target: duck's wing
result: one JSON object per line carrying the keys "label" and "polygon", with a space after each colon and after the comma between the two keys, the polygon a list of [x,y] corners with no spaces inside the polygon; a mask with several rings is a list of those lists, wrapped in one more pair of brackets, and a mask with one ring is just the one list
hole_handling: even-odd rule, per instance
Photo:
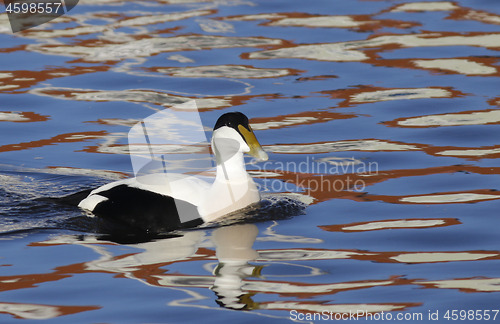
{"label": "duck's wing", "polygon": [[[210,183],[195,177],[181,174],[167,173],[162,173],[158,174],[151,174],[139,177],[126,179],[113,182],[100,187],[91,191],[89,195],[78,204],[78,206],[89,211],[93,211],[97,204],[105,200],[109,200],[109,196],[106,192],[111,191],[115,192],[115,187],[120,187],[120,193],[124,193],[125,188],[130,188],[130,192],[137,192],[132,189],[137,189],[188,202],[189,203],[198,206],[204,194],[210,187]],[[116,199],[118,199],[117,195],[111,195]]]}
{"label": "duck's wing", "polygon": [[172,197],[130,186],[124,184],[120,184],[109,189],[90,196],[89,199],[97,196],[102,198],[93,208],[92,213],[97,216],[112,220],[139,230],[150,233],[156,233],[165,232],[177,229],[193,227],[203,223],[196,206],[186,201],[175,199]]}
{"label": "duck's wing", "polygon": [[202,221],[197,208],[205,193],[210,187],[209,183],[195,177],[178,174],[152,174],[113,182],[91,191],[89,195],[79,202],[78,206],[98,216],[116,221],[147,232],[159,232],[200,225]]}

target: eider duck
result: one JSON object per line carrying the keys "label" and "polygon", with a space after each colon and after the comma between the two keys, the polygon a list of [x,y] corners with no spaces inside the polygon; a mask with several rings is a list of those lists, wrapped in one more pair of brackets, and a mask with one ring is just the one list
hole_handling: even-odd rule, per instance
{"label": "eider duck", "polygon": [[247,153],[255,158],[265,161],[268,157],[257,140],[246,116],[239,112],[231,112],[223,115],[217,120],[213,132],[211,143],[216,160],[216,177],[212,184],[198,178],[182,174],[162,173],[145,175],[113,182],[92,190],[85,191],[59,198],[59,202],[78,206],[96,216],[117,222],[147,233],[158,233],[197,226],[217,219],[228,214],[259,202],[260,198],[258,188],[246,170],[243,154]]}

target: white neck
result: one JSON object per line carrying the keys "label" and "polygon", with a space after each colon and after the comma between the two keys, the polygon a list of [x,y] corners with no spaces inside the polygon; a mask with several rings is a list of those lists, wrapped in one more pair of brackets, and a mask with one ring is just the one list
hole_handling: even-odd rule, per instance
{"label": "white neck", "polygon": [[225,137],[222,141],[217,142],[217,138],[212,140],[212,147],[216,156],[217,164],[217,171],[216,178],[213,184],[207,192],[202,202],[198,207],[198,210],[203,219],[207,222],[260,201],[260,196],[257,188],[251,177],[247,173],[244,161],[242,145],[231,145],[238,143],[233,139],[229,139],[229,143]]}
{"label": "white neck", "polygon": [[227,181],[239,181],[247,178],[248,174],[245,166],[243,152],[238,152],[231,157],[225,160],[217,158],[217,166],[216,181],[224,182]]}

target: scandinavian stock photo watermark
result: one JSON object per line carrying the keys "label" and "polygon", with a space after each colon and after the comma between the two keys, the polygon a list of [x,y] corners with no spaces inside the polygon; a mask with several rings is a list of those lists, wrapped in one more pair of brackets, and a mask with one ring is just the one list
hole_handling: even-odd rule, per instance
{"label": "scandinavian stock photo watermark", "polygon": [[[174,106],[170,109],[161,110],[145,118],[133,126],[128,133],[128,151],[137,183],[155,187],[162,192],[166,190],[175,197],[175,193],[184,190],[181,184],[187,181],[195,182],[206,181],[206,174],[215,171],[217,163],[217,172],[224,176],[224,185],[218,193],[220,202],[235,203],[251,189],[241,179],[231,178],[231,173],[225,169],[233,164],[228,162],[245,150],[246,144],[240,143],[234,139],[219,132],[217,136],[212,135],[211,142],[207,138],[208,127],[203,126],[195,99]],[[364,178],[379,174],[378,162],[366,162],[352,157],[326,157],[314,159],[307,155],[303,159],[285,162],[269,160],[265,161],[253,159],[249,163],[258,169],[249,172],[256,175],[256,188],[261,191],[282,192],[362,192],[366,186]],[[197,216],[180,201],[175,201],[181,224],[190,221]],[[220,209],[227,208],[225,204],[220,204]],[[207,149],[211,147],[212,153]]]}
{"label": "scandinavian stock photo watermark", "polygon": [[[285,162],[277,161],[267,161],[263,163],[258,163],[258,161],[252,161],[257,169],[257,174],[265,175],[260,184],[260,189],[278,192],[293,192],[306,190],[310,192],[340,192],[345,191],[356,192],[360,192],[364,191],[366,184],[364,177],[368,177],[378,175],[379,169],[378,163],[373,161],[366,162],[352,157],[335,157],[315,159],[307,155],[304,159],[297,161],[289,161]],[[284,181],[280,179],[273,178],[273,175],[289,174],[288,179]],[[269,177],[265,177],[266,173]]]}

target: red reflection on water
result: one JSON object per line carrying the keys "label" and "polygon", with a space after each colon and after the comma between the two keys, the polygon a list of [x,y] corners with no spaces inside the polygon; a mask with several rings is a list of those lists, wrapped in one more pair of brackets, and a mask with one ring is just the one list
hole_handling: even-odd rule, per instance
{"label": "red reflection on water", "polygon": [[[108,71],[110,67],[105,65],[101,66],[75,66],[60,68],[49,68],[41,71],[25,70],[19,70],[4,72],[0,72],[10,74],[11,76],[0,78],[0,81],[5,84],[0,84],[0,92],[13,93],[26,93],[28,89],[46,81],[66,77]],[[3,86],[8,86],[4,89],[2,89]]]}
{"label": "red reflection on water", "polygon": [[[488,175],[496,175],[500,174],[500,167],[485,167],[461,165],[450,166],[434,167],[419,169],[385,170],[374,170],[370,173],[365,167],[365,172],[356,173],[355,165],[353,173],[340,174],[308,173],[284,171],[279,169],[277,170],[261,170],[275,173],[281,175],[274,180],[293,184],[304,190],[306,194],[315,198],[313,204],[315,204],[335,198],[350,199],[361,202],[364,201],[383,201],[388,203],[409,204],[414,204],[410,200],[405,202],[405,198],[416,197],[427,197],[431,198],[435,195],[451,195],[462,194],[485,195],[485,199],[478,198],[469,200],[465,199],[452,202],[449,201],[441,203],[468,203],[480,200],[491,200],[500,198],[500,192],[492,189],[479,189],[416,195],[399,196],[383,195],[375,195],[367,193],[370,186],[393,179],[420,176],[429,176],[439,174],[462,172],[467,172]],[[360,190],[361,182],[364,188]],[[347,170],[353,170],[351,167]]]}
{"label": "red reflection on water", "polygon": [[347,233],[391,229],[413,229],[441,227],[463,224],[455,218],[428,218],[416,219],[412,218],[410,219],[391,219],[367,222],[357,222],[348,224],[332,225],[327,225],[317,226],[321,229],[330,232],[343,232]]}
{"label": "red reflection on water", "polygon": [[500,124],[500,111],[496,109],[490,109],[486,110],[475,110],[449,113],[445,114],[426,115],[415,117],[409,117],[398,118],[390,121],[382,122],[382,124],[392,127],[408,127],[421,128],[442,127],[449,126],[472,125]]}
{"label": "red reflection on water", "polygon": [[448,280],[424,281],[415,281],[415,284],[422,286],[422,288],[433,289],[456,289],[460,291],[460,292],[471,293],[498,292],[500,289],[499,285],[500,281],[500,278],[478,277],[473,277],[471,278],[459,278]]}
{"label": "red reflection on water", "polygon": [[258,117],[249,119],[254,130],[273,129],[279,129],[304,125],[309,125],[326,122],[333,120],[349,119],[358,117],[358,115],[353,113],[340,113],[327,110],[315,110],[311,111],[306,111],[297,113],[267,117]]}
{"label": "red reflection on water", "polygon": [[[153,241],[137,245],[138,252],[122,252],[117,248],[106,249],[119,244],[105,241],[87,240],[77,236],[52,237],[47,241],[29,243],[29,247],[48,249],[52,246],[72,244],[89,247],[98,254],[95,260],[58,266],[50,272],[4,276],[0,276],[0,290],[5,291],[39,288],[44,283],[63,280],[82,274],[98,273],[111,274],[116,278],[140,280],[146,284],[159,287],[186,288],[208,288],[216,292],[221,306],[231,308],[236,305],[243,306],[247,309],[295,309],[310,310],[312,306],[336,307],[344,304],[331,304],[331,300],[304,301],[304,299],[316,299],[320,296],[331,296],[336,293],[382,286],[426,285],[424,279],[407,279],[401,276],[392,276],[387,279],[372,279],[352,281],[311,283],[308,277],[323,275],[323,270],[306,264],[312,261],[344,259],[382,263],[425,264],[432,263],[500,260],[500,251],[424,251],[420,252],[392,251],[367,251],[347,249],[339,250],[314,248],[252,249],[257,232],[253,239],[241,238],[241,243],[234,234],[243,234],[255,225],[246,224],[219,228],[212,233],[212,240],[217,231],[226,233],[217,237],[216,250],[196,246],[205,234],[189,232],[183,236]],[[311,271],[303,280],[295,278],[293,274],[288,275],[289,280],[279,279],[273,280],[261,272],[274,263],[287,265],[289,267],[305,267]],[[224,258],[214,270],[214,275],[194,275],[182,272],[188,267],[179,267],[180,264],[201,265],[205,268],[222,256]],[[387,311],[417,306],[421,303],[398,303],[370,304],[373,305],[390,305],[394,307]],[[276,300],[255,302],[252,297],[256,294],[271,296],[280,295]],[[223,296],[228,296],[236,292],[240,298],[236,301],[224,300]],[[240,279],[221,286],[221,280],[235,277]],[[164,250],[168,247],[177,247],[176,251]],[[242,251],[232,256],[228,253],[233,251]],[[90,305],[86,310],[99,309]],[[249,260],[240,254],[251,255]],[[283,298],[291,298],[284,305]],[[359,304],[353,304],[348,306],[354,308]],[[290,307],[291,304],[303,307]],[[257,252],[248,254],[248,250]],[[312,262],[316,267],[319,262]],[[257,265],[251,264],[252,259]]]}
{"label": "red reflection on water", "polygon": [[[415,88],[416,89],[408,88],[391,88],[377,87],[370,85],[359,85],[352,88],[346,89],[325,90],[317,93],[328,96],[332,99],[342,99],[343,101],[338,102],[336,106],[342,108],[355,106],[359,104],[401,99],[405,99],[405,96],[412,96],[415,92],[423,98],[427,98],[425,90],[432,89],[440,91],[443,98],[454,98],[467,96],[462,92],[449,87],[437,87]],[[401,92],[390,92],[394,90],[401,90]],[[421,94],[417,91],[424,90]],[[379,97],[375,96],[380,93]]]}
{"label": "red reflection on water", "polygon": [[274,78],[292,75],[298,75],[306,71],[289,68],[280,69],[276,68],[256,68],[251,65],[244,65],[226,64],[224,65],[211,65],[187,67],[168,67],[168,66],[144,68],[144,70],[148,71],[161,73],[176,77],[191,77],[195,78],[210,77],[208,78],[217,77],[244,79],[253,79]]}
{"label": "red reflection on water", "polygon": [[18,319],[35,319],[40,320],[75,314],[83,312],[101,309],[103,307],[97,306],[73,306],[51,305],[41,304],[19,303],[0,302],[0,313],[9,314]]}
{"label": "red reflection on water", "polygon": [[49,120],[49,116],[41,115],[33,112],[29,112],[25,111],[26,112],[8,111],[0,111],[0,122],[4,121],[11,122],[17,122],[21,123],[32,122],[46,121]]}
{"label": "red reflection on water", "polygon": [[418,22],[414,22],[386,19],[380,19],[372,18],[376,15],[355,15],[333,16],[316,15],[302,12],[281,12],[277,13],[248,15],[237,15],[224,17],[218,19],[233,21],[266,20],[258,25],[263,26],[267,26],[319,28],[347,28],[362,32],[374,32],[383,28],[391,28],[406,29],[422,25]]}
{"label": "red reflection on water", "polygon": [[92,132],[86,132],[70,133],[58,135],[48,139],[43,139],[29,142],[25,142],[14,144],[9,144],[0,146],[0,152],[4,152],[17,151],[23,150],[50,145],[56,145],[61,143],[65,143],[82,142],[93,139],[97,139],[101,138],[108,133],[104,131],[94,131]]}

